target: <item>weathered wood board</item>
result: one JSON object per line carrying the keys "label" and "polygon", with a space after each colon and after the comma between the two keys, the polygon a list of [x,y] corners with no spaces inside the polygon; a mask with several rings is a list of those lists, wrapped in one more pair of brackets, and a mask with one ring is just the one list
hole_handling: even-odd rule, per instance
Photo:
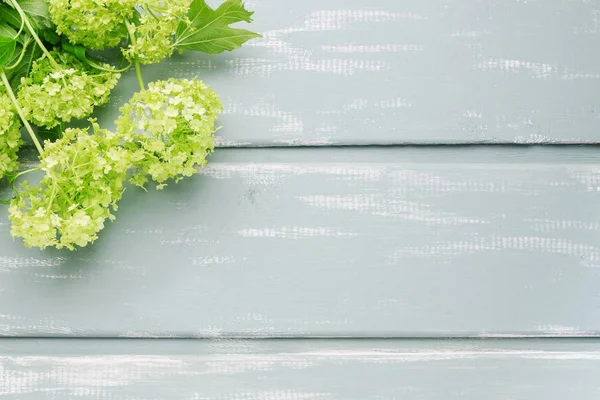
{"label": "weathered wood board", "polygon": [[[256,11],[251,29],[260,32],[265,38],[250,42],[241,50],[217,56],[190,54],[174,56],[172,62],[144,68],[146,80],[200,76],[217,90],[226,106],[220,138],[221,145],[283,145],[502,142],[523,143],[554,142],[598,142],[600,128],[600,54],[597,50],[600,39],[600,3],[587,0],[556,0],[534,1],[503,0],[309,0],[298,2],[279,0],[248,0],[248,7]],[[108,127],[117,114],[117,109],[139,88],[132,72],[123,79],[128,82],[116,91],[114,101],[102,112],[102,120]]]}
{"label": "weathered wood board", "polygon": [[596,335],[600,330],[600,154],[593,148],[443,148],[231,149],[218,151],[201,175],[160,192],[129,189],[125,195],[116,222],[107,226],[96,245],[74,252],[28,250],[10,239],[6,213],[0,213],[0,335],[158,336],[393,336]]}
{"label": "weathered wood board", "polygon": [[562,400],[567,399],[596,400],[600,394],[600,343],[587,341],[443,341],[310,340],[288,341],[194,341],[80,340],[0,340],[0,396],[4,399],[133,399],[244,400],[366,399],[481,400],[529,399]]}

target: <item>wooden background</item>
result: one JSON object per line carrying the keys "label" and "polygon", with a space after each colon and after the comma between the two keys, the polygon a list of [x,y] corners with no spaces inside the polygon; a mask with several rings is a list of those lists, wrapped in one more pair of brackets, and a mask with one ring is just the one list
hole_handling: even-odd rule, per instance
{"label": "wooden background", "polygon": [[[159,192],[127,188],[116,222],[107,227],[96,244],[75,252],[30,250],[10,238],[7,212],[0,214],[0,397],[11,399],[299,399],[599,399],[600,390],[600,208],[600,155],[594,145],[600,137],[600,0],[308,0],[301,2],[255,0],[246,2],[256,13],[252,28],[265,36],[234,52],[217,56],[186,54],[144,69],[145,81],[198,76],[217,90],[226,106],[215,154],[201,174]],[[103,125],[110,128],[121,106],[138,87],[134,74],[128,73],[109,104],[97,112]]]}

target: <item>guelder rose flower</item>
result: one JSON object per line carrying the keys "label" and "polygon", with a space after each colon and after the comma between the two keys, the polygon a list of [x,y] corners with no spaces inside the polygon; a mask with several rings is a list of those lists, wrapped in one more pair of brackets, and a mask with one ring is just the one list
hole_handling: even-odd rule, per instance
{"label": "guelder rose flower", "polygon": [[118,46],[127,36],[126,21],[131,20],[134,14],[136,1],[128,0],[49,0],[49,7],[50,17],[56,26],[57,32],[64,35],[74,44],[80,44],[93,49],[104,49]]}
{"label": "guelder rose flower", "polygon": [[169,80],[150,83],[148,89],[135,94],[129,102],[121,108],[121,115],[117,121],[117,132],[124,140],[125,146],[140,160],[135,163],[137,169],[132,178],[132,183],[143,187],[148,180],[148,176],[157,183],[160,190],[166,181],[172,178],[176,181],[196,173],[198,168],[206,164],[206,158],[214,149],[214,141],[215,123],[218,115],[224,108],[215,92],[200,80],[169,79]]}
{"label": "guelder rose flower", "polygon": [[[48,58],[44,56],[33,63],[32,71],[27,78],[22,78],[17,97],[19,103],[28,119],[35,124],[49,128],[56,126],[62,121],[67,123],[73,119],[79,119],[89,116],[93,111],[94,107],[108,102],[110,92],[117,83],[120,77],[118,73],[100,71],[84,63],[71,54],[54,51],[50,53],[59,65],[60,69],[56,69]],[[113,71],[114,67],[103,63],[102,68]]]}
{"label": "guelder rose flower", "polygon": [[120,146],[120,139],[116,134],[102,129],[94,122],[92,135],[83,129],[66,129],[62,138],[52,143],[47,140],[41,158],[41,169],[45,174],[38,186],[30,186],[28,182],[23,182],[17,197],[11,201],[9,209],[12,225],[11,232],[14,237],[23,237],[26,246],[43,248],[51,246],[73,250],[75,245],[84,246],[96,240],[97,234],[104,226],[106,219],[115,219],[111,211],[117,209],[117,202],[122,196],[127,171],[132,162],[130,153]]}
{"label": "guelder rose flower", "polygon": [[18,170],[17,153],[22,143],[20,130],[21,124],[18,116],[13,110],[11,101],[8,95],[0,89],[0,179],[7,173]]}
{"label": "guelder rose flower", "polygon": [[173,53],[174,47],[173,38],[180,22],[186,19],[186,15],[190,6],[190,0],[173,0],[169,1],[151,0],[139,1],[140,16],[141,15],[139,19],[132,28],[135,35],[135,42],[122,50],[125,57],[131,61],[137,60],[142,64],[151,64],[159,62]]}

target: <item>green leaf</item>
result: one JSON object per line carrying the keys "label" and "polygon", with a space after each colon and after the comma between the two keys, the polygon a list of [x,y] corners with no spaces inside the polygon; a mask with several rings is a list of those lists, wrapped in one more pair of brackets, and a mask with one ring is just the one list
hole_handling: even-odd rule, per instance
{"label": "green leaf", "polygon": [[18,13],[15,9],[4,6],[0,6],[0,19],[10,25],[16,29],[20,29],[21,25],[21,19]]}
{"label": "green leaf", "polygon": [[40,35],[43,40],[52,44],[55,45],[59,43],[61,39],[54,29],[44,29],[40,31]]}
{"label": "green leaf", "polygon": [[0,36],[0,65],[5,65],[12,58],[15,53],[16,47],[16,40],[11,37]]}
{"label": "green leaf", "polygon": [[41,29],[49,29],[54,27],[49,15],[48,4],[47,0],[19,0],[18,2],[20,6],[28,17]]}
{"label": "green leaf", "polygon": [[[23,11],[27,16],[37,30],[48,29],[53,29],[54,25],[50,18],[47,0],[18,0],[17,2]],[[7,8],[3,7],[1,11],[3,20],[4,19],[14,27],[18,29],[21,25],[21,19],[17,11],[13,8]]]}
{"label": "green leaf", "polygon": [[61,45],[64,51],[65,51],[72,54],[80,60],[86,63],[88,62],[87,56],[86,53],[86,48],[83,46],[79,45],[75,45],[70,42],[65,38],[63,38],[61,42]]}
{"label": "green leaf", "polygon": [[8,23],[4,22],[0,22],[0,36],[16,38],[17,32],[12,26],[11,27]]}
{"label": "green leaf", "polygon": [[180,50],[189,50],[200,51],[210,54],[215,54],[236,49],[242,46],[248,40],[262,36],[249,30],[230,28],[231,24],[244,21],[248,23],[252,21],[251,17],[253,13],[245,9],[242,0],[226,0],[215,10],[209,7],[204,0],[193,0],[188,15],[191,22],[187,23],[183,21],[179,24],[176,34],[176,40],[175,47]]}
{"label": "green leaf", "polygon": [[[24,57],[18,65],[13,69],[6,71],[6,73],[13,89],[15,91],[20,83],[21,77],[27,76],[31,69],[33,62],[41,56],[42,52],[39,47],[30,43],[33,40],[30,35],[25,39],[29,44],[26,49]],[[12,65],[20,55],[22,47],[18,45],[18,52],[17,50],[8,64]]]}

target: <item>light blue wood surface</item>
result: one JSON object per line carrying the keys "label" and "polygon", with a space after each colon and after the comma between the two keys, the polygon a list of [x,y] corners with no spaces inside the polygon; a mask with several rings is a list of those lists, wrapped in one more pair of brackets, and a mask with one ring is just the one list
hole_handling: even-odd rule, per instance
{"label": "light blue wood surface", "polygon": [[[600,156],[596,148],[538,147],[313,148],[331,145],[509,143],[597,143],[600,130],[600,3],[595,0],[399,0],[254,0],[246,2],[256,13],[252,28],[265,36],[238,51],[217,56],[178,54],[165,64],[144,67],[145,80],[199,77],[217,89],[226,107],[217,143],[220,147],[310,146],[306,149],[219,149],[201,175],[159,192],[127,189],[117,221],[104,230],[98,243],[74,253],[30,250],[11,240],[6,212],[0,214],[0,337],[0,397],[10,399],[180,399],[193,400],[408,399],[433,400],[598,399],[600,395],[600,205]],[[100,121],[107,129],[138,86],[133,73],[127,73],[109,105],[99,109]],[[312,337],[431,337],[435,340],[307,340]],[[508,337],[512,340],[438,340],[441,336]],[[245,340],[252,337],[298,337],[302,340]],[[551,340],[530,339],[523,336],[564,337]]]}
{"label": "light blue wood surface", "polygon": [[[264,35],[263,39],[250,41],[243,49],[217,56],[193,54],[175,55],[169,65],[161,64],[144,68],[146,80],[200,76],[216,89],[226,105],[220,141],[221,145],[286,145],[500,142],[528,143],[551,142],[597,142],[600,129],[600,21],[600,6],[597,1],[571,0],[520,1],[516,0],[309,0],[298,2],[279,0],[254,0],[247,2],[249,8],[256,11],[252,28]],[[114,101],[105,110],[102,120],[108,127],[117,115],[117,110],[139,86],[132,71],[115,94]]]}
{"label": "light blue wood surface", "polygon": [[153,400],[174,399],[197,400],[297,400],[320,399],[345,400],[379,400],[408,399],[431,400],[523,400],[527,399],[562,400],[568,399],[596,400],[600,394],[600,344],[588,341],[377,341],[372,340],[350,341],[230,341],[42,340],[14,341],[0,341],[0,397],[4,399],[138,399]]}
{"label": "light blue wood surface", "polygon": [[0,222],[0,333],[4,335],[155,336],[327,336],[596,335],[600,330],[600,155],[595,149],[541,148],[441,148],[235,149],[218,151],[201,175],[161,191],[127,190],[115,223],[108,225],[95,245],[72,253],[29,250],[10,239],[6,215]]}

